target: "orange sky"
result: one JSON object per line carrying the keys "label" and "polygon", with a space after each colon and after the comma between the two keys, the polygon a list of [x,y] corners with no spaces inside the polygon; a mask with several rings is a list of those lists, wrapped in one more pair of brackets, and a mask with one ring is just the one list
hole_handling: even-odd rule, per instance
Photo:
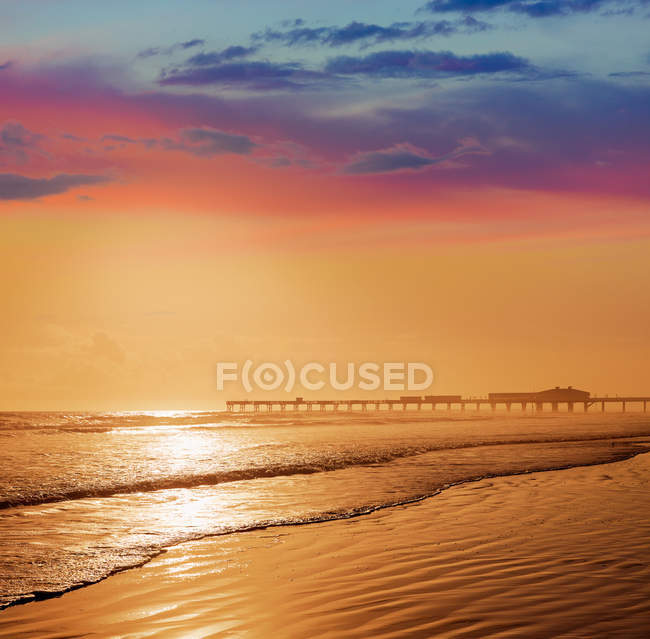
{"label": "orange sky", "polygon": [[374,361],[424,361],[431,364],[437,377],[432,392],[478,394],[494,390],[525,390],[569,384],[599,393],[647,393],[650,385],[648,368],[650,311],[650,239],[572,238],[436,241],[437,224],[416,222],[398,227],[402,236],[385,245],[391,229],[376,225],[376,240],[367,232],[363,241],[350,224],[351,242],[331,224],[318,233],[303,221],[305,235],[285,220],[242,220],[158,211],[157,215],[74,214],[26,203],[22,212],[0,219],[3,265],[0,283],[2,294],[2,409],[219,408],[226,396],[215,391],[214,366],[219,360]]}
{"label": "orange sky", "polygon": [[[108,3],[40,3],[39,21],[25,3],[0,3],[0,23],[13,25],[0,50],[0,409],[124,409],[221,408],[227,396],[216,391],[215,370],[219,360],[424,361],[436,373],[432,392],[474,394],[571,384],[597,393],[650,393],[650,245],[648,86],[646,33],[634,16],[584,16],[560,51],[556,34],[539,16],[521,16],[521,29],[511,29],[512,12],[490,12],[485,23],[462,19],[439,25],[418,3],[327,3],[303,8],[299,17],[291,3],[259,3],[255,12],[241,4],[201,3],[190,11],[173,0],[165,13],[155,1],[129,5],[128,16]],[[601,38],[606,19],[614,47]],[[585,56],[597,40],[604,51]]]}

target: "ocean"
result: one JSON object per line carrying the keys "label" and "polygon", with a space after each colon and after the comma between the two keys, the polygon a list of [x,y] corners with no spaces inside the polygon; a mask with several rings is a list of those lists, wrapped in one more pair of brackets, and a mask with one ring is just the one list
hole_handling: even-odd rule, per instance
{"label": "ocean", "polygon": [[383,508],[425,499],[452,485],[483,478],[616,461],[650,450],[650,420],[645,414],[541,414],[450,412],[289,413],[247,414],[197,411],[93,413],[32,412],[0,413],[0,607],[47,598],[98,581],[118,571],[138,566],[175,544],[211,535],[223,535],[247,530],[355,517]]}

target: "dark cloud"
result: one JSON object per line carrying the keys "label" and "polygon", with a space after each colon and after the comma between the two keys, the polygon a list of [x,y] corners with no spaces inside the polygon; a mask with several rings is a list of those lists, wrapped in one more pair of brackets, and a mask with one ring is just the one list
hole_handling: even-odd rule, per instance
{"label": "dark cloud", "polygon": [[166,70],[158,81],[162,86],[181,85],[197,86],[206,85],[217,85],[257,89],[301,89],[309,82],[326,78],[330,79],[327,75],[319,72],[305,70],[300,63],[274,63],[266,61],[251,61],[201,66],[187,66],[183,68]]}
{"label": "dark cloud", "polygon": [[360,154],[353,162],[344,167],[343,172],[349,174],[365,174],[389,172],[406,169],[419,169],[428,166],[433,163],[430,158],[405,150],[388,150],[386,151],[372,152]]}
{"label": "dark cloud", "polygon": [[102,136],[101,141],[108,141],[117,142],[125,144],[134,144],[138,142],[138,140],[125,136],[113,134],[107,134]]}
{"label": "dark cloud", "polygon": [[148,149],[154,148],[158,144],[158,140],[154,138],[141,138],[137,140],[140,144],[142,144]]}
{"label": "dark cloud", "polygon": [[325,68],[329,73],[345,75],[353,74],[380,77],[400,77],[425,78],[505,72],[531,72],[533,68],[528,61],[508,52],[500,52],[462,56],[458,56],[448,51],[433,52],[429,51],[394,50],[373,53],[363,57],[341,56],[329,60]]}
{"label": "dark cloud", "polygon": [[[64,86],[66,103],[90,109],[109,106],[115,112],[148,113],[153,120],[167,123],[176,130],[197,126],[244,134],[252,141],[265,140],[264,146],[245,157],[255,161],[262,156],[294,156],[272,145],[279,141],[299,145],[305,156],[322,167],[344,167],[354,162],[354,153],[406,148],[423,157],[435,157],[442,150],[453,149],[461,138],[474,136],[490,151],[490,156],[473,155],[461,167],[445,166],[443,170],[406,170],[394,172],[391,179],[430,193],[432,184],[465,188],[485,186],[530,189],[548,189],[648,197],[650,189],[646,168],[650,162],[650,87],[641,77],[638,81],[581,76],[566,80],[550,80],[540,84],[528,82],[454,82],[443,91],[421,91],[411,105],[399,95],[399,107],[389,107],[391,99],[367,100],[364,86],[335,95],[327,104],[336,108],[324,108],[322,94],[269,92],[243,95],[192,91],[102,92],[100,101],[94,84],[66,83],[69,75],[79,76],[77,69],[58,69],[36,76],[27,71],[19,80],[11,74],[0,74],[0,91],[48,104]],[[515,79],[515,72],[505,77]]]}
{"label": "dark cloud", "polygon": [[156,47],[151,47],[153,48],[149,48],[139,51],[135,57],[145,59],[151,57],[156,56],[161,54],[161,49]]}
{"label": "dark cloud", "polygon": [[412,109],[393,110],[382,113],[381,123],[405,140],[424,149],[439,149],[466,135],[476,136],[491,154],[473,158],[462,171],[405,172],[405,178],[413,180],[422,172],[422,180],[477,186],[484,185],[503,185],[511,188],[568,190],[573,191],[650,194],[650,187],[643,169],[650,159],[650,129],[646,120],[650,107],[650,88],[584,80],[552,83],[539,88],[534,85],[464,86],[444,97],[432,98],[429,104]]}
{"label": "dark cloud", "polygon": [[232,46],[220,51],[202,52],[188,58],[182,66],[173,67],[163,70],[159,79],[160,85],[186,85],[190,86],[215,85],[257,89],[300,89],[313,80],[323,80],[327,76],[321,72],[306,70],[301,63],[294,62],[278,63],[262,60],[241,60],[259,51],[259,45],[249,47]]}
{"label": "dark cloud", "polygon": [[417,170],[446,162],[467,154],[488,154],[487,150],[474,139],[469,138],[461,141],[460,146],[450,153],[440,156],[431,156],[403,145],[388,149],[358,154],[352,161],[343,168],[343,172],[347,174],[367,174],[384,173],[405,170]]}
{"label": "dark cloud", "polygon": [[0,64],[0,71],[8,69],[12,67],[13,66],[13,62],[10,60],[9,60],[2,64]]}
{"label": "dark cloud", "polygon": [[477,19],[469,15],[465,15],[462,19],[458,20],[455,24],[459,26],[461,24],[464,28],[460,30],[465,33],[474,33],[483,32],[495,28],[490,24],[485,22]]}
{"label": "dark cloud", "polygon": [[166,138],[160,141],[162,147],[168,150],[178,150],[190,153],[197,156],[204,157],[225,154],[249,155],[257,146],[248,136],[228,133],[214,129],[206,128],[189,128],[181,131],[178,141]]}
{"label": "dark cloud", "polygon": [[[650,184],[642,170],[650,161],[650,131],[647,115],[650,111],[650,87],[578,76],[570,81],[551,80],[541,85],[533,83],[456,83],[444,92],[436,91],[409,107],[394,108],[373,106],[324,115],[319,96],[308,93],[287,95],[267,94],[225,99],[221,96],[154,94],[141,98],[157,113],[182,113],[185,118],[267,139],[290,141],[309,151],[309,158],[321,166],[339,166],[341,171],[359,159],[358,152],[380,152],[397,148],[428,158],[435,157],[443,150],[456,148],[459,139],[476,137],[491,155],[469,155],[467,161],[448,163],[443,170],[397,170],[392,179],[408,182],[409,187],[427,189],[432,185],[485,186],[531,189],[555,189],[589,193],[650,194]],[[612,167],[600,170],[597,161],[610,161]]]}
{"label": "dark cloud", "polygon": [[[181,128],[176,138],[167,137],[159,138],[134,138],[117,134],[107,134],[100,137],[100,142],[109,141],[118,142],[122,148],[128,144],[141,145],[147,149],[160,148],[164,150],[173,150],[187,152],[197,156],[206,157],[229,153],[243,155],[250,154],[258,145],[251,140],[248,136],[226,132],[210,127]],[[104,151],[112,151],[117,148],[113,145],[103,146]]]}
{"label": "dark cloud", "polygon": [[249,56],[258,51],[259,47],[253,46],[254,47],[232,46],[220,51],[206,52],[199,53],[189,58],[186,63],[187,66],[206,66],[217,65],[237,59]]}
{"label": "dark cloud", "polygon": [[531,0],[533,1],[513,2],[509,5],[509,9],[514,12],[522,13],[534,18],[581,13],[585,13],[599,8],[604,4],[604,0]]}
{"label": "dark cloud", "polygon": [[[566,71],[547,71],[536,68],[525,59],[508,52],[498,52],[461,56],[448,51],[408,50],[387,50],[359,56],[339,56],[328,60],[323,69],[308,69],[298,62],[273,62],[262,60],[226,61],[230,58],[246,56],[256,51],[255,47],[231,47],[222,51],[197,54],[188,59],[183,66],[169,68],[162,71],[158,81],[161,86],[216,86],[260,90],[295,90],[307,88],[322,88],[353,82],[348,76],[359,75],[381,78],[437,78],[502,73],[518,74],[518,79],[548,79],[575,75]],[[467,15],[461,22],[477,29],[483,28],[482,23]]]}
{"label": "dark cloud", "polygon": [[290,166],[295,163],[291,159],[285,156],[279,156],[277,157],[264,158],[260,158],[256,161],[260,164],[273,168],[284,168]]}
{"label": "dark cloud", "polygon": [[383,26],[354,21],[343,27],[336,26],[312,28],[302,26],[303,22],[298,26],[285,31],[267,29],[252,36],[253,40],[259,42],[279,42],[288,46],[311,44],[318,44],[335,47],[339,46],[359,43],[370,44],[400,40],[408,40],[433,36],[446,36],[460,32],[471,32],[484,31],[492,27],[488,24],[468,16],[464,18],[453,21],[444,20],[440,21],[396,22],[388,26]]}
{"label": "dark cloud", "polygon": [[280,42],[289,46],[318,43],[328,36],[327,35],[329,28],[325,27],[315,28],[301,27],[291,29],[287,31],[280,31],[267,28],[265,31],[259,32],[252,35],[253,40],[259,42]]}
{"label": "dark cloud", "polygon": [[180,43],[180,48],[184,50],[198,46],[202,46],[205,45],[205,40],[201,39],[191,39],[191,40],[183,42]]}
{"label": "dark cloud", "polygon": [[515,0],[431,0],[422,7],[421,11],[438,12],[443,12],[460,11],[468,13],[486,11],[512,3]]}
{"label": "dark cloud", "polygon": [[124,148],[128,145],[133,145],[140,144],[149,149],[153,148],[158,145],[160,141],[154,138],[134,138],[118,134],[105,134],[100,138],[100,142],[112,142],[116,144],[110,144],[103,147],[105,151],[111,151],[117,148]]}
{"label": "dark cloud", "polygon": [[[570,81],[550,80],[543,83],[456,83],[443,92],[436,90],[410,107],[372,106],[324,114],[320,95],[307,92],[295,94],[267,93],[226,98],[221,95],[153,93],[138,96],[137,105],[160,116],[181,118],[220,129],[243,132],[255,138],[290,141],[308,151],[310,160],[324,166],[344,167],[354,162],[354,153],[390,149],[407,143],[423,157],[435,157],[440,150],[455,148],[458,140],[471,136],[480,140],[491,155],[472,155],[462,169],[445,166],[445,170],[406,170],[395,173],[393,179],[405,181],[414,188],[430,188],[430,184],[535,189],[549,188],[577,192],[649,195],[650,184],[642,170],[650,161],[650,128],[647,115],[650,111],[650,86],[578,76]],[[612,167],[599,172],[597,181],[594,176],[596,161],[612,160]]]}
{"label": "dark cloud", "polygon": [[136,57],[141,58],[147,58],[160,55],[170,55],[178,51],[187,50],[199,46],[205,46],[205,40],[201,39],[193,39],[184,42],[180,42],[166,47],[153,47],[145,49],[139,52]]}
{"label": "dark cloud", "polygon": [[99,175],[65,174],[60,174],[50,178],[32,178],[17,174],[6,173],[0,175],[0,200],[30,200],[51,195],[63,193],[77,187],[104,184],[111,180],[105,176]]}
{"label": "dark cloud", "polygon": [[168,137],[152,140],[141,139],[137,141],[149,148],[155,147],[168,151],[179,151],[203,158],[210,158],[216,156],[230,154],[244,156],[251,156],[250,160],[259,164],[273,168],[282,168],[292,166],[307,168],[313,168],[313,163],[304,157],[305,149],[297,145],[285,142],[267,143],[256,142],[249,136],[209,127],[182,128],[175,137]]}
{"label": "dark cloud", "polygon": [[25,128],[21,123],[14,121],[7,121],[0,130],[0,144],[7,147],[20,148],[30,148],[36,146],[44,137],[43,135],[34,133]]}
{"label": "dark cloud", "polygon": [[626,72],[616,72],[608,73],[609,77],[622,78],[632,78],[645,77],[650,76],[650,72],[644,71],[630,71]]}
{"label": "dark cloud", "polygon": [[522,13],[534,18],[582,13],[586,13],[600,8],[610,0],[430,0],[422,9],[433,13],[450,12],[457,12],[470,13],[487,11],[498,8],[505,8],[513,12]]}
{"label": "dark cloud", "polygon": [[284,157],[280,157],[272,158],[269,162],[269,166],[275,168],[291,166],[292,162],[289,158],[282,156]]}
{"label": "dark cloud", "polygon": [[88,141],[84,138],[68,133],[64,133],[59,136],[63,139],[70,141],[77,142],[84,142]]}
{"label": "dark cloud", "polygon": [[7,121],[0,129],[0,160],[3,158],[17,162],[24,162],[28,159],[29,153],[34,152],[38,153],[42,155],[47,155],[40,149],[39,145],[45,136],[33,132],[24,127],[20,122],[12,121]]}

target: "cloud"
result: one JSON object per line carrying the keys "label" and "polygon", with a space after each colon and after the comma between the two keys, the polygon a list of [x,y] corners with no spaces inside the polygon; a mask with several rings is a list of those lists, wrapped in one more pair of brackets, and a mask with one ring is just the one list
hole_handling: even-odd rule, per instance
{"label": "cloud", "polygon": [[0,64],[0,71],[2,71],[10,68],[13,66],[13,62],[10,60],[9,60],[4,63]]}
{"label": "cloud", "polygon": [[[222,51],[203,53],[192,56],[182,66],[163,69],[157,83],[163,86],[219,86],[223,88],[262,90],[298,90],[308,88],[326,88],[352,82],[345,76],[364,75],[379,78],[436,78],[501,73],[519,74],[514,79],[541,80],[576,75],[570,72],[559,70],[545,71],[533,66],[525,59],[508,52],[497,52],[460,56],[448,51],[408,50],[388,50],[376,52],[363,56],[341,56],[330,58],[322,69],[308,69],[298,62],[272,62],[264,60],[229,60],[235,57],[247,56],[256,51],[256,47],[231,47]],[[474,29],[482,29],[484,24],[468,15],[458,22]],[[350,23],[361,27],[375,26]],[[323,29],[315,29],[320,33],[322,38]]]}
{"label": "cloud", "polygon": [[[0,92],[31,103],[56,104],[57,108],[70,114],[65,126],[89,112],[118,114],[127,135],[135,131],[145,112],[152,122],[163,123],[174,131],[195,126],[244,135],[261,146],[243,158],[256,161],[263,157],[294,156],[275,145],[275,141],[300,145],[308,158],[322,168],[354,163],[354,153],[385,151],[408,142],[411,151],[423,157],[435,156],[440,149],[454,149],[460,139],[474,135],[492,153],[488,158],[468,157],[464,170],[405,170],[392,174],[392,181],[407,180],[410,188],[430,189],[431,184],[472,188],[483,186],[649,196],[650,184],[643,170],[650,161],[650,86],[644,80],[579,76],[569,81],[511,82],[532,76],[533,71],[503,75],[509,82],[454,82],[443,91],[418,91],[417,99],[409,100],[407,94],[384,94],[382,100],[368,100],[367,88],[353,76],[349,84],[353,89],[332,94],[325,105],[321,94],[308,92],[243,94],[203,93],[196,91],[97,91],[97,84],[68,83],[68,76],[78,77],[78,67],[50,69],[38,73],[28,68],[20,79],[0,72]],[[112,134],[123,132],[102,127],[102,118],[93,130]],[[612,165],[595,173],[595,161],[606,160]],[[180,133],[167,135],[180,145]],[[100,174],[101,170],[88,167],[86,171]],[[79,169],[69,168],[60,172],[76,173]],[[164,150],[158,138],[155,148]],[[86,74],[92,80],[98,73]]]}
{"label": "cloud", "polygon": [[406,40],[436,36],[446,36],[460,32],[468,33],[482,31],[492,28],[489,24],[475,19],[469,16],[452,22],[445,20],[440,21],[396,22],[388,26],[382,26],[354,21],[343,27],[334,26],[311,28],[300,25],[285,31],[269,29],[252,35],[252,40],[260,42],[279,42],[289,46],[313,44],[319,44],[334,47],[358,43],[377,43],[400,40]]}
{"label": "cloud", "polygon": [[509,52],[500,52],[462,56],[458,56],[448,51],[433,52],[429,51],[394,50],[373,53],[363,57],[340,56],[329,60],[325,69],[330,73],[345,75],[353,74],[380,77],[407,77],[426,78],[506,72],[528,72],[534,70],[528,61]]}
{"label": "cloud", "polygon": [[650,76],[650,72],[644,71],[630,71],[626,72],[616,72],[608,73],[609,77],[622,78],[634,78],[645,77]]}
{"label": "cloud", "polygon": [[[165,150],[182,151],[201,157],[210,157],[215,155],[228,154],[248,155],[259,146],[248,136],[232,133],[209,127],[181,128],[176,138],[169,137],[153,138],[133,138],[118,134],[105,134],[100,138],[100,142],[111,141],[119,143],[122,147],[129,145],[140,145],[149,150],[157,148]],[[102,147],[106,151],[111,151],[117,148],[112,145]]]}
{"label": "cloud", "polygon": [[237,45],[218,51],[202,52],[188,58],[182,65],[163,69],[157,82],[163,86],[185,85],[190,86],[215,85],[249,89],[301,89],[313,81],[331,79],[328,75],[322,72],[305,69],[301,63],[295,62],[276,63],[265,60],[242,60],[257,52],[261,48],[257,45],[246,47]]}
{"label": "cloud", "polygon": [[190,48],[198,46],[202,46],[205,44],[205,40],[201,39],[191,39],[191,40],[179,43],[179,45],[178,45],[181,49],[186,50]]}
{"label": "cloud", "polygon": [[276,157],[260,158],[256,160],[260,164],[272,168],[283,168],[288,167],[293,165],[295,163],[291,159],[285,156],[278,156]]}
{"label": "cloud", "polygon": [[183,68],[163,71],[158,83],[164,86],[183,85],[195,86],[208,85],[217,85],[256,89],[299,89],[304,87],[307,82],[329,78],[326,74],[314,71],[305,70],[300,63],[274,63],[266,61],[251,61],[201,66],[187,66]]}
{"label": "cloud", "polygon": [[431,156],[408,145],[400,145],[384,150],[358,154],[352,161],[343,168],[343,173],[356,175],[363,174],[371,174],[393,172],[407,170],[418,170],[447,162],[467,154],[489,154],[489,152],[473,138],[467,138],[460,141],[460,145],[451,152],[441,156]]}
{"label": "cloud", "polygon": [[522,13],[534,18],[562,15],[567,15],[577,13],[586,13],[601,7],[605,0],[533,0],[523,2],[519,1],[510,3],[509,8],[512,12]]}
{"label": "cloud", "polygon": [[435,13],[448,12],[456,12],[471,13],[488,11],[499,8],[505,8],[513,12],[522,13],[534,18],[568,15],[580,13],[585,13],[599,9],[610,0],[431,0],[424,5],[423,10]]}
{"label": "cloud", "polygon": [[406,169],[419,169],[428,166],[433,163],[431,159],[406,150],[391,149],[386,151],[372,152],[360,154],[356,160],[345,167],[343,172],[349,174],[361,174],[380,173],[396,171]]}
{"label": "cloud", "polygon": [[157,47],[151,47],[153,48],[148,48],[141,51],[137,53],[136,58],[140,58],[144,59],[155,56],[161,54],[161,49]]}
{"label": "cloud", "polygon": [[84,138],[75,135],[70,133],[64,133],[59,136],[63,139],[70,141],[77,142],[85,142],[88,141]]}
{"label": "cloud", "polygon": [[248,136],[228,133],[210,128],[190,128],[181,130],[179,140],[175,141],[165,137],[160,142],[164,149],[184,151],[200,157],[207,157],[224,154],[248,155],[258,146]]}
{"label": "cloud", "polygon": [[[140,144],[149,149],[153,148],[159,144],[160,140],[153,138],[134,138],[119,134],[105,134],[100,137],[100,142],[112,142],[117,144],[120,148],[124,148],[128,145]],[[110,151],[118,148],[114,143],[103,147],[106,150]]]}
{"label": "cloud", "polygon": [[186,62],[186,66],[208,66],[222,64],[240,58],[249,56],[257,52],[259,48],[255,46],[251,47],[245,47],[237,45],[226,48],[220,51],[204,52],[199,53],[189,58]]}
{"label": "cloud", "polygon": [[441,12],[449,12],[456,11],[470,13],[490,10],[507,5],[516,0],[431,0],[422,7],[421,11],[427,11],[436,13]]}
{"label": "cloud", "polygon": [[304,157],[305,149],[297,145],[282,141],[274,143],[263,144],[255,141],[249,136],[235,133],[231,133],[208,127],[182,128],[175,139],[170,137],[166,137],[154,140],[152,145],[150,140],[138,140],[142,144],[148,144],[148,148],[154,146],[167,151],[179,151],[203,158],[229,154],[244,156],[252,156],[251,160],[259,164],[273,168],[283,168],[291,166],[306,168],[313,168],[314,164]]}
{"label": "cloud", "polygon": [[21,123],[14,121],[7,121],[0,130],[0,142],[4,147],[23,148],[31,148],[37,145],[39,141],[43,139],[43,135],[34,133],[25,128]]}
{"label": "cloud", "polygon": [[24,127],[20,122],[12,121],[7,121],[0,129],[0,159],[5,158],[15,162],[23,163],[28,160],[29,153],[35,152],[44,155],[48,155],[38,147],[40,143],[45,137],[45,136],[33,132]]}
{"label": "cloud", "polygon": [[107,134],[102,136],[101,141],[110,141],[117,142],[125,144],[134,144],[138,142],[138,140],[125,136],[113,134]]}
{"label": "cloud", "polygon": [[205,45],[205,40],[201,39],[194,39],[183,42],[179,42],[167,47],[153,47],[145,49],[139,52],[136,57],[142,59],[160,55],[170,55],[178,51]]}
{"label": "cloud", "polygon": [[493,29],[494,27],[488,23],[484,22],[473,17],[469,15],[465,15],[462,19],[459,20],[454,24],[463,26],[462,32],[467,33],[475,33],[482,32]]}
{"label": "cloud", "polygon": [[105,176],[99,175],[67,174],[60,174],[50,178],[32,178],[17,174],[6,173],[0,175],[0,200],[30,200],[51,195],[63,193],[71,189],[81,186],[87,186],[103,184],[111,180]]}

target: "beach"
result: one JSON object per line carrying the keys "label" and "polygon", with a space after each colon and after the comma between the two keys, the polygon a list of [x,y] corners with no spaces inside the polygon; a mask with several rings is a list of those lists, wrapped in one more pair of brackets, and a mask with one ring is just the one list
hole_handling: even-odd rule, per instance
{"label": "beach", "polygon": [[185,0],[95,1],[0,0],[0,317],[0,639],[650,639],[650,46],[650,0],[387,0],[375,1]]}
{"label": "beach", "polygon": [[461,483],[415,503],[385,508],[360,516],[311,524],[274,526],[263,529],[210,537],[173,546],[142,566],[52,599],[8,608],[0,613],[0,637],[138,637],[202,638],[219,637],[647,637],[650,622],[650,455],[642,454],[622,461],[544,472],[534,472]]}

